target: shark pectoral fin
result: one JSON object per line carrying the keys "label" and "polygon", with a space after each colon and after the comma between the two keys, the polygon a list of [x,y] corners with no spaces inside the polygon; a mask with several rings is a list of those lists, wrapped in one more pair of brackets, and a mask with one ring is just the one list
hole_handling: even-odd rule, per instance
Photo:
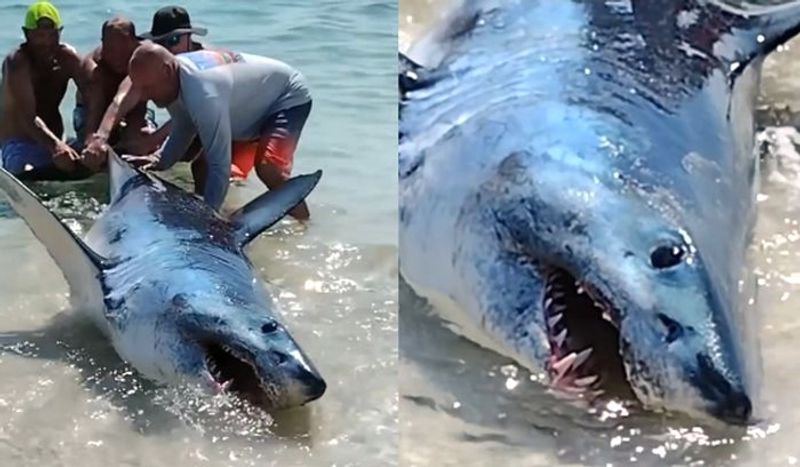
{"label": "shark pectoral fin", "polygon": [[90,248],[65,225],[46,207],[42,204],[38,197],[16,178],[4,169],[0,168],[0,192],[5,194],[15,212],[20,216],[29,227],[34,235],[46,248],[49,254],[60,268],[73,293],[83,297],[82,293],[87,292],[92,283],[98,283],[96,279],[102,270],[105,259],[101,257]]}
{"label": "shark pectoral fin", "polygon": [[316,186],[322,174],[321,169],[313,173],[297,176],[292,178],[279,188],[267,192],[245,205],[230,216],[230,222],[235,226],[237,242],[242,247],[263,231],[282,219],[287,213],[305,199]]}
{"label": "shark pectoral fin", "polygon": [[140,172],[120,157],[116,152],[109,148],[108,164],[109,170],[109,199],[111,204],[121,195],[123,187],[128,180],[137,176]]}

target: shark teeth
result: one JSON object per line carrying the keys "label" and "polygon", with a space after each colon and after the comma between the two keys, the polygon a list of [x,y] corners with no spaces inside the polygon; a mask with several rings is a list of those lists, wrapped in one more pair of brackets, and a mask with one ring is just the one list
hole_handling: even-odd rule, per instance
{"label": "shark teeth", "polygon": [[587,361],[591,354],[593,350],[592,348],[587,348],[582,351],[576,355],[575,363],[573,363],[573,367],[576,368],[580,366]]}
{"label": "shark teeth", "polygon": [[578,353],[572,352],[559,360],[552,365],[553,369],[558,372],[563,372],[568,370],[571,368],[576,369],[582,365],[588,360],[594,350],[590,347]]}
{"label": "shark teeth", "polygon": [[563,345],[566,339],[568,332],[566,328],[565,328],[556,336],[555,336],[554,340],[558,347],[563,347]]}
{"label": "shark teeth", "polygon": [[560,374],[566,373],[566,372],[572,365],[576,358],[577,354],[573,352],[568,355],[564,357],[552,364],[552,369],[556,372]]}
{"label": "shark teeth", "polygon": [[610,315],[610,312],[606,310],[602,314],[602,318],[612,324],[614,324],[612,319]]}
{"label": "shark teeth", "polygon": [[[552,329],[554,328],[556,324],[558,324],[563,317],[563,313],[559,313],[549,318],[548,319],[547,323],[549,328]],[[566,329],[563,331],[566,332]]]}
{"label": "shark teeth", "polygon": [[574,380],[574,385],[580,387],[588,387],[590,386],[599,380],[599,376],[595,375],[585,377]]}
{"label": "shark teeth", "polygon": [[592,348],[588,348],[578,353],[572,352],[552,364],[551,368],[555,373],[553,384],[557,384],[571,371],[569,370],[575,371],[589,359],[593,350]]}
{"label": "shark teeth", "polygon": [[[224,376],[216,361],[209,356],[206,357],[207,375],[208,383],[215,394],[230,390],[235,380],[232,378],[224,382],[220,382]],[[221,343],[216,343],[217,346],[230,355],[249,366],[256,377],[259,388],[266,394],[271,393],[267,383],[265,383],[253,362],[242,354],[229,346]]]}

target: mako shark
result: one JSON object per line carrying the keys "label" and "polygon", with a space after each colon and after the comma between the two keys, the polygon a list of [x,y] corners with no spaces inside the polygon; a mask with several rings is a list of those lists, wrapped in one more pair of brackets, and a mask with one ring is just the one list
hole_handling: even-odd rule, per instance
{"label": "mako shark", "polygon": [[283,325],[278,322],[276,305],[268,295],[242,250],[249,241],[278,221],[314,189],[322,172],[295,177],[279,189],[266,192],[225,219],[197,197],[149,173],[136,170],[114,155],[110,159],[110,202],[82,241],[37,199],[35,195],[7,171],[0,169],[0,189],[61,269],[70,289],[70,302],[75,309],[88,312],[94,323],[110,340],[118,354],[147,378],[165,384],[197,384],[216,394],[227,390],[268,411],[302,405],[322,396],[326,388],[323,378]]}
{"label": "mako shark", "polygon": [[757,329],[753,322],[757,287],[748,266],[760,164],[754,146],[754,112],[763,58],[800,30],[800,7],[797,2],[777,7],[741,7],[705,0],[475,0],[463,2],[400,58],[399,194],[401,274],[418,295],[428,299],[464,336],[546,374],[556,390],[592,401],[603,392],[637,398],[646,408],[674,410],[741,424],[751,419],[760,370]]}

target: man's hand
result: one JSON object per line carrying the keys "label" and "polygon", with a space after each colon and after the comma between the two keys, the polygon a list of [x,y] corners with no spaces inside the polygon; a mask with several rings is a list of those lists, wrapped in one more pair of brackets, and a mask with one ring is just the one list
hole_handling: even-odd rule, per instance
{"label": "man's hand", "polygon": [[141,155],[154,154],[160,147],[162,142],[154,130],[148,127],[144,127],[137,131],[127,131],[123,134],[123,138],[119,143],[120,150],[130,154]]}
{"label": "man's hand", "polygon": [[96,134],[93,134],[85,148],[83,150],[80,157],[83,162],[83,164],[94,171],[98,171],[107,157],[109,148],[107,144],[106,139]]}
{"label": "man's hand", "polygon": [[153,169],[160,160],[160,153],[155,153],[147,155],[140,156],[128,155],[123,155],[122,159],[134,166],[139,168],[142,170],[149,170]]}
{"label": "man's hand", "polygon": [[63,171],[70,172],[75,170],[77,163],[81,160],[81,156],[73,149],[63,141],[59,141],[55,146],[55,149],[53,155],[53,164],[59,169]]}

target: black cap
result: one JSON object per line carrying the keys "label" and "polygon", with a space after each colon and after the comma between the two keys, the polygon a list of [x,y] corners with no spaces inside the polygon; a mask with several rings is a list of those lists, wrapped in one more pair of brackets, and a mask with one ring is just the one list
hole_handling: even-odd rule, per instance
{"label": "black cap", "polygon": [[202,36],[207,35],[207,29],[192,26],[188,12],[183,8],[179,6],[169,6],[159,9],[154,15],[151,30],[150,32],[142,34],[141,38],[157,41],[175,34],[194,34]]}

